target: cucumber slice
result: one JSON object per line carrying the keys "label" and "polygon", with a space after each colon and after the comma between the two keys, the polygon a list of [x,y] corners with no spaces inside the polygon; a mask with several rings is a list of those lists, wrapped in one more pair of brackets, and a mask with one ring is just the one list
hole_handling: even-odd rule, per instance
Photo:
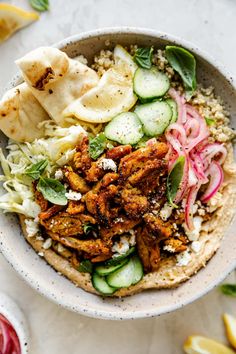
{"label": "cucumber slice", "polygon": [[141,105],[136,107],[135,112],[143,124],[143,130],[145,134],[152,137],[158,135],[162,134],[170,123],[172,116],[172,110],[169,104],[164,101],[156,101],[154,102]]}
{"label": "cucumber slice", "polygon": [[121,260],[120,261],[113,265],[107,265],[105,264],[96,266],[94,270],[95,272],[96,273],[101,276],[105,276],[117,270],[123,266],[128,263],[128,258],[125,258]]}
{"label": "cucumber slice", "polygon": [[165,94],[168,90],[170,86],[169,78],[163,73],[159,71],[158,70],[154,65],[151,69],[147,69],[139,68],[135,71],[133,86],[134,84],[134,91],[138,97],[142,99],[143,100],[151,100],[158,97],[164,96]]}
{"label": "cucumber slice", "polygon": [[125,254],[115,257],[106,261],[105,264],[105,265],[112,266],[110,265],[115,265],[120,262],[120,261],[125,259],[129,256],[135,252],[135,247],[131,247]]}
{"label": "cucumber slice", "polygon": [[95,273],[92,276],[92,283],[95,289],[99,292],[104,295],[112,295],[117,289],[114,288],[109,286],[107,283],[105,278]]}
{"label": "cucumber slice", "polygon": [[110,274],[106,277],[106,280],[109,286],[117,288],[129,287],[131,285],[135,284],[142,279],[143,275],[143,268],[141,263],[138,257],[137,256],[133,256],[126,265],[114,272]]}
{"label": "cucumber slice", "polygon": [[172,99],[167,99],[165,102],[169,104],[172,110],[172,117],[170,123],[171,124],[176,122],[178,117],[178,110],[177,103]]}
{"label": "cucumber slice", "polygon": [[124,145],[127,144],[131,144],[131,145],[135,144],[141,139],[144,134],[142,129],[142,125],[138,117],[135,113],[131,112],[126,112],[128,113],[122,113],[113,118],[111,122],[105,127],[105,131],[104,132],[106,137],[110,140],[112,140]]}

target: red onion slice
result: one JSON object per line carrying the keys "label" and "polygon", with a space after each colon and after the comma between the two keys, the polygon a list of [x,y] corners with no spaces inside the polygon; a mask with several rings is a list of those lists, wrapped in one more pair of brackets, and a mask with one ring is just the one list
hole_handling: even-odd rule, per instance
{"label": "red onion slice", "polygon": [[218,162],[214,161],[213,161],[206,172],[206,175],[210,176],[210,181],[208,186],[206,190],[202,196],[201,197],[201,201],[204,202],[204,203],[209,201],[216,193],[219,189],[223,181],[223,171],[221,167]]}
{"label": "red onion slice", "polygon": [[193,230],[194,229],[193,220],[193,206],[196,200],[197,194],[201,185],[199,182],[197,185],[191,187],[189,190],[186,201],[185,208],[185,222],[189,230]]}
{"label": "red onion slice", "polygon": [[11,324],[5,317],[0,314],[0,331],[1,335],[0,346],[0,354],[13,354],[13,353],[17,354],[21,354],[21,351],[19,339],[14,329]]}

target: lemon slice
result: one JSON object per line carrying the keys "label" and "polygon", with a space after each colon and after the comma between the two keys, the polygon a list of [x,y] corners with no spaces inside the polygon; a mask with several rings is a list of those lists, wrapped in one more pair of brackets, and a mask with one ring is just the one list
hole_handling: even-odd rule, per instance
{"label": "lemon slice", "polygon": [[63,115],[67,117],[73,116],[83,121],[94,123],[102,123],[110,121],[113,117],[122,112],[127,112],[133,107],[137,100],[137,98],[133,92],[133,79],[134,73],[137,67],[128,52],[122,47],[118,45],[115,47],[114,52],[115,65],[104,73],[97,86],[92,89],[71,104],[64,110]]}
{"label": "lemon slice", "polygon": [[236,350],[236,318],[228,314],[224,314],[223,317],[224,322],[226,331],[226,334],[229,342]]}
{"label": "lemon slice", "polygon": [[196,336],[189,336],[184,345],[184,349],[185,353],[190,354],[235,354],[235,352],[231,350],[231,349],[220,343],[216,341],[202,336]]}
{"label": "lemon slice", "polygon": [[13,33],[22,28],[39,19],[39,17],[36,13],[24,11],[22,9],[12,5],[4,3],[0,3],[0,43],[10,37]]}

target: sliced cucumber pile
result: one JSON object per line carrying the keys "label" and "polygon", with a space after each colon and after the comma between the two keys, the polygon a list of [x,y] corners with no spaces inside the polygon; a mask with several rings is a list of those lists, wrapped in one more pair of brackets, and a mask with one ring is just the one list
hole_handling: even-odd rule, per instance
{"label": "sliced cucumber pile", "polygon": [[123,145],[128,144],[132,145],[137,143],[141,139],[144,134],[142,129],[142,125],[138,117],[135,113],[131,112],[125,112],[127,113],[122,113],[113,118],[111,122],[106,126],[104,132],[106,137],[110,140],[115,141]]}
{"label": "sliced cucumber pile", "polygon": [[109,265],[103,264],[105,265],[100,265],[96,266],[94,271],[99,275],[101,276],[105,276],[117,270],[123,266],[127,263],[128,263],[128,258],[123,258],[125,259],[115,262],[117,263],[113,265]]}
{"label": "sliced cucumber pile", "polygon": [[92,278],[92,283],[94,287],[96,290],[104,295],[111,295],[118,289],[109,286],[105,278],[101,276],[96,273],[93,273]]}
{"label": "sliced cucumber pile", "polygon": [[170,105],[170,106],[172,110],[172,117],[170,123],[171,124],[176,122],[178,117],[178,110],[177,103],[172,99],[170,98],[165,101],[166,102]]}
{"label": "sliced cucumber pile", "polygon": [[117,289],[130,286],[136,284],[142,279],[143,275],[143,267],[141,262],[137,254],[119,261],[117,261],[116,265],[109,265],[105,264],[96,266],[93,273],[92,278],[92,282],[95,289],[99,292],[104,295],[112,295]]}
{"label": "sliced cucumber pile", "polygon": [[164,96],[168,90],[170,86],[169,78],[165,74],[161,72],[154,66],[150,69],[138,68],[135,73],[134,78],[133,84],[134,88],[134,91],[138,97],[142,100],[152,100],[152,99]]}
{"label": "sliced cucumber pile", "polygon": [[143,270],[142,265],[138,257],[136,256],[132,256],[126,265],[112,273],[109,274],[106,279],[107,282],[110,287],[119,288],[128,287],[135,284],[141,280],[143,276]]}
{"label": "sliced cucumber pile", "polygon": [[164,101],[157,101],[141,105],[136,107],[135,112],[138,116],[143,125],[143,130],[146,135],[151,137],[156,136],[162,134],[170,123],[172,116],[172,109],[169,104]]}

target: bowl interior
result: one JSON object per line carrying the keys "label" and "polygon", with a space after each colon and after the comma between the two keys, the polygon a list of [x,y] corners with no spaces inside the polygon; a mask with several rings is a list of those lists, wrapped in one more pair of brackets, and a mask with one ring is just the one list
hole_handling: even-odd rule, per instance
{"label": "bowl interior", "polygon": [[[219,250],[206,267],[200,271],[188,281],[176,289],[152,291],[148,291],[123,299],[105,299],[88,293],[76,287],[72,283],[52,269],[28,244],[22,235],[16,215],[0,215],[0,249],[8,261],[23,278],[35,289],[57,303],[69,309],[89,316],[108,319],[129,319],[153,316],[172,311],[193,301],[204,294],[221,281],[236,265],[236,245],[234,241],[234,233],[235,223],[230,226],[227,232],[227,236],[223,241]],[[205,55],[201,54],[199,50],[184,42],[165,35],[146,30],[131,29],[115,30],[110,29],[76,36],[63,41],[56,46],[72,57],[83,54],[91,64],[94,55],[102,48],[113,48],[115,44],[119,43],[124,46],[135,44],[142,46],[148,46],[153,45],[158,48],[164,48],[166,44],[175,43],[186,47],[195,53],[197,61],[197,79],[204,87],[213,86],[217,95],[221,96],[231,116],[232,126],[236,126],[236,92],[229,77],[226,78],[224,69],[220,68],[210,59],[204,59]],[[6,139],[1,133],[0,138],[0,144],[3,149],[6,144]],[[19,77],[13,80],[12,85],[16,84]],[[109,46],[104,45],[106,41],[110,42]]]}

